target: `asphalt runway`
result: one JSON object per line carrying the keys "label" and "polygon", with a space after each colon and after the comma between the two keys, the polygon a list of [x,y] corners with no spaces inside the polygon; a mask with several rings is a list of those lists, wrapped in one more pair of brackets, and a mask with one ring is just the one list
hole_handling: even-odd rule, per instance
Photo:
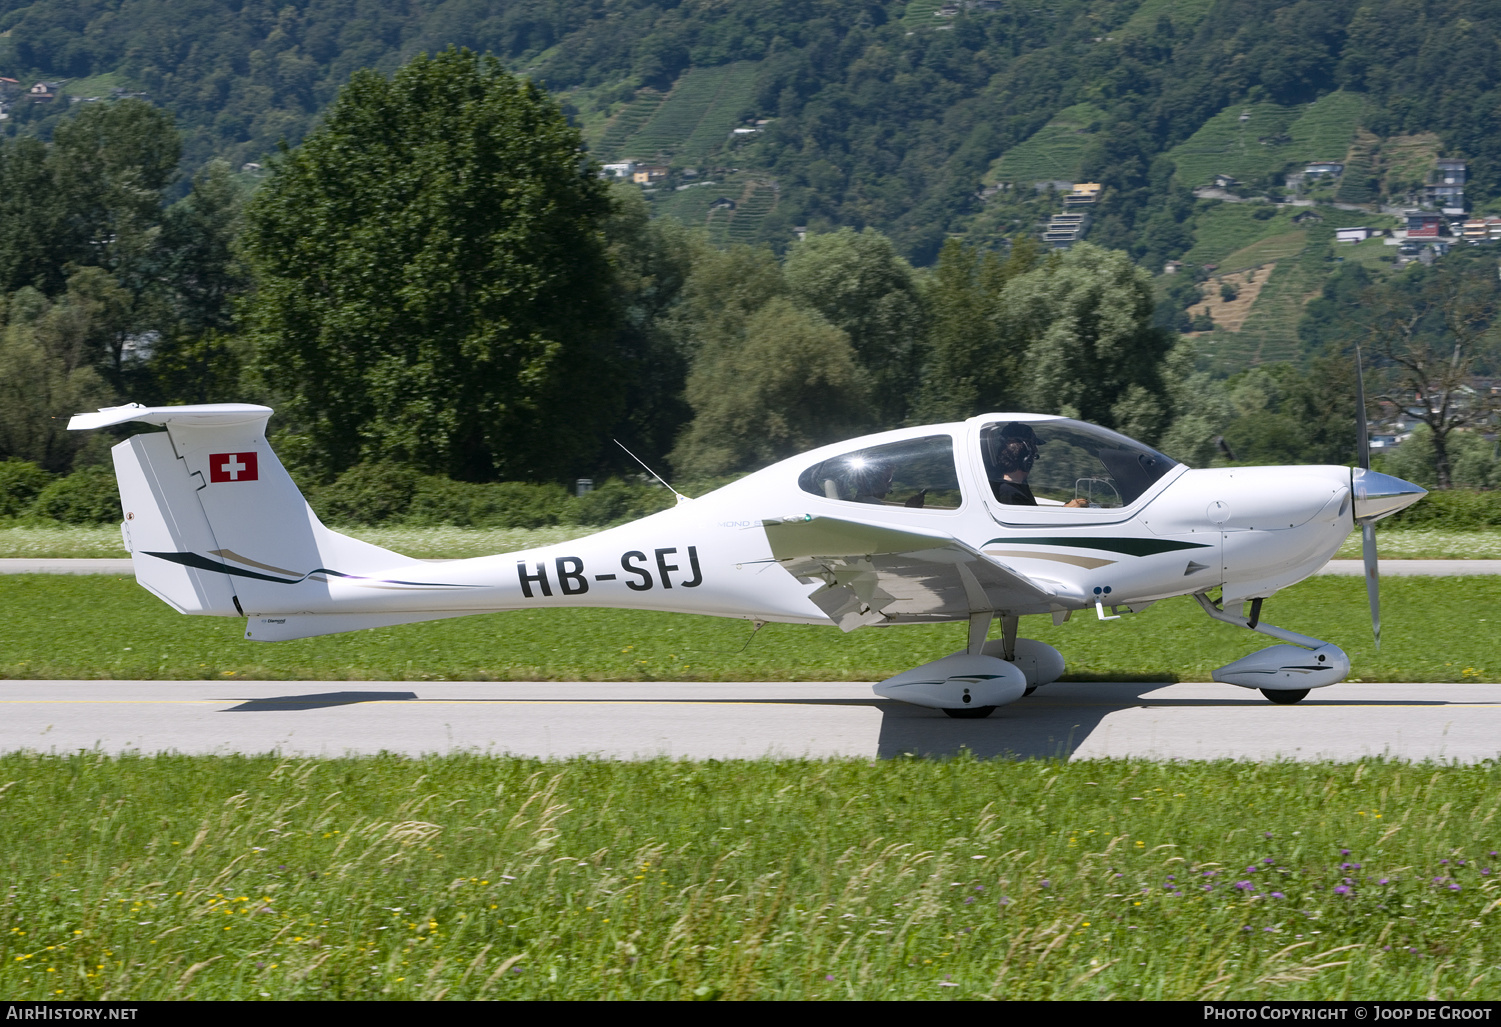
{"label": "asphalt runway", "polygon": [[908,754],[940,758],[967,751],[980,758],[1115,758],[1346,761],[1368,756],[1467,763],[1496,758],[1501,747],[1501,684],[1341,684],[1317,691],[1296,706],[1273,706],[1255,692],[1215,683],[1152,684],[1056,683],[980,721],[952,720],[938,711],[880,700],[862,683],[584,683],[123,681],[0,681],[0,751],[250,753],[320,756],[390,752],[411,755],[468,751],[541,757],[741,759],[766,756],[892,758]]}

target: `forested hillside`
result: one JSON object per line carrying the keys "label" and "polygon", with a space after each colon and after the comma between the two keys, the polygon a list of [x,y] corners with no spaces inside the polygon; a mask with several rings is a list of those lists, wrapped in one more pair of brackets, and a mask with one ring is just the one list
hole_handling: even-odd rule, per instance
{"label": "forested hillside", "polygon": [[[1190,247],[1173,193],[1233,164],[1239,177],[1274,175],[1292,161],[1342,158],[1361,132],[1374,141],[1429,132],[1448,155],[1470,159],[1472,200],[1488,201],[1501,193],[1501,145],[1485,114],[1501,105],[1501,3],[1481,0],[966,0],[943,8],[931,0],[742,0],[730,5],[711,0],[438,0],[393,4],[370,0],[195,0],[0,0],[0,73],[21,86],[61,80],[65,97],[139,91],[175,115],[189,170],[218,155],[237,167],[300,140],[353,71],[370,66],[388,73],[415,53],[457,45],[490,52],[561,97],[601,159],[635,157],[721,179],[703,201],[672,198],[681,211],[707,221],[709,198],[745,199],[756,212],[731,237],[786,243],[794,227],[876,226],[917,263],[931,263],[946,233],[969,232],[977,239],[1031,227],[1018,212],[987,218],[980,185],[999,176],[1097,180],[1107,187],[1092,238],[1153,265]],[[47,131],[66,103],[13,102],[7,132]],[[1257,123],[1230,147],[1216,125],[1232,125],[1245,104]]]}
{"label": "forested hillside", "polygon": [[[1470,208],[1501,211],[1501,154],[1486,113],[1501,108],[1501,0],[961,0],[822,0],[583,0],[238,3],[233,0],[0,0],[0,493],[0,517],[32,510],[87,519],[114,516],[103,445],[64,432],[65,415],[101,403],[254,400],[277,406],[286,460],[350,510],[417,510],[461,522],[503,516],[472,487],[635,472],[613,438],[654,464],[709,481],[867,430],[1022,408],[1082,417],[1129,433],[1189,462],[1345,462],[1355,438],[1353,344],[1368,345],[1372,394],[1399,420],[1436,395],[1459,398],[1418,426],[1407,476],[1441,485],[1501,485],[1493,428],[1498,374],[1494,244],[1398,257],[1397,239],[1336,240],[1399,226],[1389,209],[1430,188],[1438,159],[1467,161]],[[1070,202],[1090,221],[1084,242],[1051,254],[1038,234]],[[630,160],[643,181],[605,183],[601,165]],[[597,503],[618,513],[647,500],[616,489]],[[93,474],[72,500],[42,494]],[[1343,172],[1304,173],[1317,160]]]}

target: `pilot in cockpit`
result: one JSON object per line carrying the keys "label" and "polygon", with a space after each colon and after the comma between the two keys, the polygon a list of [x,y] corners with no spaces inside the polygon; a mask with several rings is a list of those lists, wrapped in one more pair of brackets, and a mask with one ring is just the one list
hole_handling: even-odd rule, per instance
{"label": "pilot in cockpit", "polygon": [[[993,470],[1000,473],[1000,479],[991,482],[996,499],[1002,504],[1038,506],[1027,480],[1041,449],[1034,430],[1028,424],[1013,422],[989,438],[990,460]],[[1088,505],[1085,499],[1077,497],[1062,505],[1069,507],[1082,507]]]}

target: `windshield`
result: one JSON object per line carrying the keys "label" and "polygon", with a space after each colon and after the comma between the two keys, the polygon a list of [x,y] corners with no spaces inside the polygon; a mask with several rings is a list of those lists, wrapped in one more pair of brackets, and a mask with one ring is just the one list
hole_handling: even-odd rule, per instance
{"label": "windshield", "polygon": [[960,506],[962,498],[955,468],[952,437],[939,435],[865,448],[823,461],[804,471],[799,478],[799,485],[804,491],[830,499],[868,504],[923,509],[953,510]]}
{"label": "windshield", "polygon": [[1030,506],[1029,497],[1039,506],[1069,505],[1107,508],[1129,506],[1177,463],[1173,459],[1115,432],[1078,422],[1064,420],[1032,422],[993,422],[982,427],[980,438],[986,473],[998,502]]}

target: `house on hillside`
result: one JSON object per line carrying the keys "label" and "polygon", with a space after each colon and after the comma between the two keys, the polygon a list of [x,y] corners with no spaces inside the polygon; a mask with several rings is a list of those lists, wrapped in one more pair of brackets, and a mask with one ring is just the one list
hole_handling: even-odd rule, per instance
{"label": "house on hillside", "polygon": [[1223,189],[1229,189],[1238,184],[1237,179],[1227,174],[1217,174],[1214,178],[1213,183],[1215,187]]}
{"label": "house on hillside", "polygon": [[1406,220],[1409,235],[1415,231],[1433,229],[1432,233],[1426,237],[1435,237],[1439,234],[1439,230],[1445,225],[1445,217],[1441,213],[1415,209],[1404,210],[1403,215]]}
{"label": "house on hillside", "polygon": [[1381,233],[1377,230],[1362,226],[1336,229],[1336,240],[1340,242],[1357,243]]}
{"label": "house on hillside", "polygon": [[27,99],[38,102],[48,102],[54,100],[61,90],[62,83],[54,82],[50,83],[39,81],[30,88],[26,95]]}
{"label": "house on hillside", "polygon": [[1333,178],[1342,175],[1344,168],[1344,163],[1332,161],[1316,161],[1306,164],[1303,174],[1306,178]]}
{"label": "house on hillside", "polygon": [[632,180],[635,184],[644,185],[650,185],[657,184],[666,179],[670,172],[670,167],[659,165],[643,165],[636,168],[632,173]]}
{"label": "house on hillside", "polygon": [[1074,185],[1073,189],[1064,196],[1063,203],[1066,208],[1092,205],[1098,200],[1102,186],[1098,183],[1079,183]]}
{"label": "house on hillside", "polygon": [[1056,249],[1066,249],[1083,238],[1088,229],[1089,217],[1087,213],[1061,213],[1054,215],[1042,235],[1042,241]]}
{"label": "house on hillside", "polygon": [[1429,181],[1424,190],[1425,200],[1432,205],[1447,208],[1463,208],[1467,167],[1466,161],[1455,159],[1439,159],[1436,168],[1429,176]]}
{"label": "house on hillside", "polygon": [[728,197],[720,196],[710,203],[710,210],[734,210],[737,206],[736,202]]}
{"label": "house on hillside", "polygon": [[635,161],[627,160],[627,161],[604,164],[601,170],[601,177],[623,180],[631,180],[637,168]]}

